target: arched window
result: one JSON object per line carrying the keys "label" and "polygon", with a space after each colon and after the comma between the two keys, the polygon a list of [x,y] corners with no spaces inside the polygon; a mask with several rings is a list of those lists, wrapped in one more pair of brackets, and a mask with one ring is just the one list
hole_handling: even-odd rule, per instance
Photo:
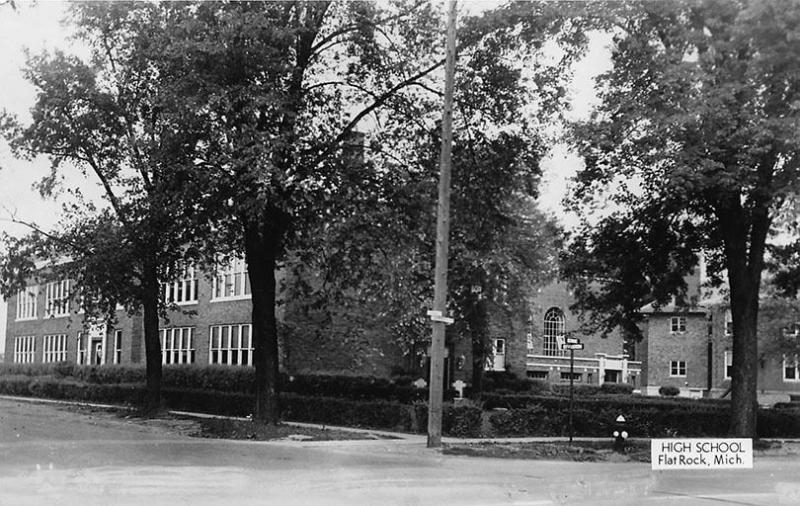
{"label": "arched window", "polygon": [[559,349],[556,336],[563,336],[565,332],[565,317],[563,312],[559,308],[553,307],[546,312],[544,318],[543,345],[543,355],[557,356],[562,354],[562,350]]}

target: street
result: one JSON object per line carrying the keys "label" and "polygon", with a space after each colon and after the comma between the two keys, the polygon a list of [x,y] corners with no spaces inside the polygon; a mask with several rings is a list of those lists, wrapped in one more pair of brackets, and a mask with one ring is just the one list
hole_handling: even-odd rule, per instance
{"label": "street", "polygon": [[670,505],[707,504],[750,504],[755,505],[800,504],[800,460],[793,456],[757,458],[753,470],[707,471],[651,471],[649,464],[604,464],[447,456],[425,447],[425,437],[415,436],[394,440],[302,442],[292,441],[258,442],[199,439],[185,436],[186,428],[133,422],[104,412],[90,414],[66,410],[57,406],[0,399],[0,506],[51,504],[129,504],[210,505],[217,504],[346,505],[501,504],[524,505],[570,504],[647,504]]}

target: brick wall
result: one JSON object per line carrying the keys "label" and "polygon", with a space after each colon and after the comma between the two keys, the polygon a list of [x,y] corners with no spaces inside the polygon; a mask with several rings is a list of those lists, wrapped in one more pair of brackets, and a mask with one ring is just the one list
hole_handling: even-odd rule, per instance
{"label": "brick wall", "polygon": [[[705,313],[653,313],[648,316],[647,343],[647,367],[646,386],[659,386],[670,385],[681,388],[706,388],[707,382],[707,342],[708,330]],[[670,327],[670,321],[673,316],[686,316],[686,331],[682,333],[672,333]],[[686,377],[670,375],[670,361],[684,361],[686,365]]]}

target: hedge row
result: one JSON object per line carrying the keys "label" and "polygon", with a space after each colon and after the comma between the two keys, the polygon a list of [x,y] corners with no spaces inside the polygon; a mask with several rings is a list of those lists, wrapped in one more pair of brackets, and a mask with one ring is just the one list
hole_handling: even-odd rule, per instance
{"label": "hedge row", "polygon": [[[598,406],[623,410],[629,407],[642,405],[652,407],[668,409],[687,406],[692,407],[725,407],[729,405],[730,401],[726,399],[696,399],[652,397],[633,395],[605,394],[600,392],[592,396],[575,396],[575,406],[584,405],[588,410]],[[540,405],[550,408],[558,408],[566,406],[569,401],[568,395],[538,395],[522,394],[512,395],[499,393],[483,393],[479,399],[484,410],[489,410],[497,408],[514,409],[520,409],[535,405]]]}
{"label": "hedge row", "polygon": [[[718,407],[689,408],[677,406],[665,409],[643,406],[631,406],[622,413],[618,408],[595,406],[588,410],[585,404],[577,404],[573,414],[573,434],[581,436],[609,437],[617,426],[615,420],[621,413],[626,418],[625,428],[631,437],[686,437],[725,436],[730,423],[730,414],[727,409]],[[489,418],[493,434],[500,436],[567,436],[569,411],[565,409],[549,409],[543,406],[536,405],[523,409],[515,409],[493,413]],[[760,409],[758,413],[758,437],[800,437],[800,415],[783,410]]]}
{"label": "hedge row", "polygon": [[[339,397],[356,400],[382,400],[409,403],[428,399],[428,390],[415,387],[409,381],[395,382],[381,378],[360,376],[306,375],[289,376],[281,373],[278,387],[280,391],[310,396]],[[253,368],[216,365],[186,365],[164,365],[161,384],[167,388],[213,390],[249,394],[254,394],[255,377]],[[141,365],[134,366],[118,365],[88,366],[61,362],[54,364],[0,364],[0,376],[56,377],[94,384],[124,384],[145,382],[145,368]],[[451,390],[446,393],[446,398],[451,399],[455,396],[455,391]]]}
{"label": "hedge row", "polygon": [[[576,400],[573,421],[574,436],[608,437],[616,427],[615,420],[620,413],[626,417],[626,429],[632,437],[695,436],[724,436],[729,424],[729,411],[723,404],[676,402],[652,399],[659,402],[641,402],[648,398],[638,398],[613,401],[609,399]],[[281,397],[282,419],[326,424],[380,429],[425,432],[427,428],[427,407],[424,403],[406,404],[384,401],[364,401],[283,393]],[[477,437],[483,434],[484,417],[488,418],[487,435],[504,436],[567,436],[569,414],[565,400],[542,396],[541,403],[522,408],[484,412],[476,406],[462,405],[446,405],[443,410],[442,431],[444,435],[460,437]],[[144,385],[140,383],[97,384],[52,376],[17,375],[0,376],[0,393],[45,398],[121,404],[140,404],[144,395]],[[163,389],[163,401],[168,408],[234,416],[246,416],[252,412],[253,398],[249,393],[168,387]],[[784,409],[759,409],[758,426],[760,437],[800,437],[800,410]]]}
{"label": "hedge row", "polygon": [[[425,432],[427,426],[427,407],[423,404],[411,405],[385,401],[362,401],[282,393],[281,398],[282,418],[287,420],[345,426],[392,430]],[[17,374],[0,376],[0,394],[101,403],[140,405],[144,398],[145,388],[143,383],[115,383],[103,384],[84,382],[62,377]],[[162,391],[162,403],[171,409],[191,411],[230,416],[246,416],[252,413],[254,400],[251,394],[189,388],[165,387]],[[480,410],[476,408],[467,409],[448,405],[444,411],[445,424],[442,432],[446,435],[476,435],[480,427]]]}

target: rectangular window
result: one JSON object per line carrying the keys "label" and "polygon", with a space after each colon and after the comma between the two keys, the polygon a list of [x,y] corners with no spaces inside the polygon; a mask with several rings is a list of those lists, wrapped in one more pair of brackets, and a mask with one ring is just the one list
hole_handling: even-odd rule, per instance
{"label": "rectangular window", "polygon": [[800,363],[797,356],[792,357],[784,357],[784,372],[783,377],[784,381],[800,381]]}
{"label": "rectangular window", "polygon": [[686,330],[686,317],[682,316],[675,316],[670,318],[670,332],[674,334],[675,333],[684,333]]}
{"label": "rectangular window", "polygon": [[213,364],[234,365],[252,365],[253,352],[251,332],[251,324],[235,324],[233,325],[216,325],[210,327],[209,338],[209,363]]}
{"label": "rectangular window", "polygon": [[122,330],[115,330],[114,333],[113,352],[112,359],[114,364],[120,364],[122,356]]}
{"label": "rectangular window", "polygon": [[62,362],[67,360],[67,334],[59,334],[57,335],[45,335],[43,341],[43,362],[46,363]]}
{"label": "rectangular window", "polygon": [[212,282],[212,300],[219,300],[249,298],[251,293],[249,279],[247,270],[245,260],[241,258],[234,258],[225,265],[218,267]]}
{"label": "rectangular window", "polygon": [[560,376],[562,381],[569,381],[571,375],[574,382],[578,382],[582,381],[582,373],[577,373],[561,372]]}
{"label": "rectangular window", "polygon": [[51,282],[46,285],[45,302],[47,317],[54,317],[67,316],[69,313],[69,280],[63,280],[61,281]]}
{"label": "rectangular window", "polygon": [[88,351],[89,343],[88,334],[84,332],[78,332],[77,337],[77,342],[76,346],[77,350],[77,356],[76,363],[80,365],[88,364]]}
{"label": "rectangular window", "polygon": [[14,363],[33,363],[35,355],[35,336],[17,336],[14,341]]}
{"label": "rectangular window", "polygon": [[732,357],[732,351],[725,351],[724,355],[725,373],[725,379],[731,379],[732,377],[733,364]]}
{"label": "rectangular window", "polygon": [[729,336],[733,335],[733,329],[732,314],[730,309],[728,309],[725,313],[725,336]]}
{"label": "rectangular window", "polygon": [[176,327],[174,328],[160,329],[160,337],[162,352],[162,364],[173,364],[194,363],[195,359],[195,353],[193,335],[194,328],[190,327]]}
{"label": "rectangular window", "polygon": [[193,304],[198,302],[198,280],[196,276],[196,270],[193,265],[183,269],[182,275],[177,280],[168,283],[164,283],[164,299],[167,304]]}
{"label": "rectangular window", "polygon": [[38,285],[32,285],[18,291],[17,296],[16,320],[29,320],[37,318],[37,309]]}
{"label": "rectangular window", "polygon": [[670,361],[670,376],[686,377],[686,361]]}
{"label": "rectangular window", "polygon": [[548,378],[548,371],[527,371],[527,376],[529,379],[542,380],[547,380]]}

